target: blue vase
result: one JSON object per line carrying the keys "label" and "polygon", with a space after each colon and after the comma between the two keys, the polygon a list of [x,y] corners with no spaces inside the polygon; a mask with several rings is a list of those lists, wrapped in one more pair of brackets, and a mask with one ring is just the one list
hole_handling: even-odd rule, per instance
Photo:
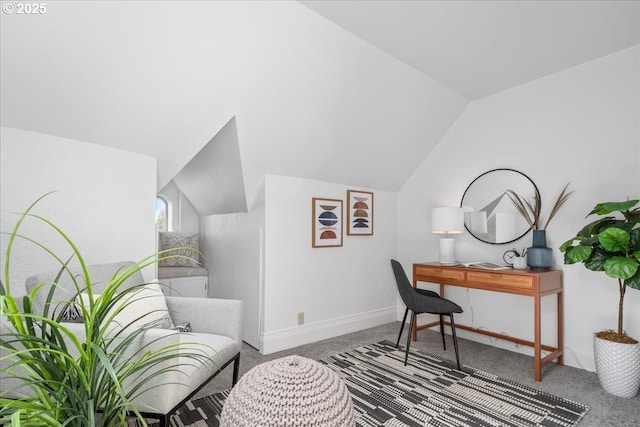
{"label": "blue vase", "polygon": [[552,264],[552,249],[546,246],[546,230],[533,230],[533,239],[532,246],[527,249],[527,265],[533,269],[549,269]]}

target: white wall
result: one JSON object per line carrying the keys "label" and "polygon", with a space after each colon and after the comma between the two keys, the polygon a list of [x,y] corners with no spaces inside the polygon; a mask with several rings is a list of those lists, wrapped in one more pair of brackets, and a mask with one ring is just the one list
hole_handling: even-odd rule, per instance
{"label": "white wall", "polygon": [[[17,219],[16,213],[22,212],[39,197],[48,192],[55,191],[36,206],[34,212],[52,221],[64,231],[78,247],[88,264],[132,260],[137,261],[155,252],[154,222],[154,206],[156,187],[156,160],[150,157],[107,147],[9,128],[1,127],[0,151],[0,225],[3,232],[10,231]],[[24,294],[24,279],[34,272],[55,268],[59,265],[40,250],[20,241],[11,256],[10,282],[13,293]],[[65,244],[47,229],[30,220],[21,231],[37,239],[65,259],[72,253]],[[2,258],[4,261],[7,236],[1,235]],[[154,276],[153,270],[144,274],[148,280]]]}
{"label": "white wall", "polygon": [[[254,347],[260,349],[260,335],[263,321],[264,239],[264,202],[262,202],[249,213],[214,215],[201,217],[201,247],[209,273],[209,297],[239,299],[244,302],[243,313],[243,340]],[[260,200],[264,200],[264,186]]]}
{"label": "white wall", "polygon": [[[567,182],[577,191],[548,226],[547,245],[554,249],[554,267],[564,270],[566,363],[593,371],[592,332],[616,326],[618,293],[617,282],[601,273],[590,272],[582,266],[564,266],[558,247],[586,224],[585,216],[597,202],[617,201],[640,196],[637,176],[640,146],[639,113],[639,79],[640,47],[635,47],[529,83],[472,103],[399,193],[399,251],[401,260],[406,264],[437,259],[438,237],[428,233],[428,213],[433,206],[458,205],[466,186],[482,172],[499,167],[509,167],[527,174],[538,186],[542,196],[544,218],[557,196]],[[528,298],[453,288],[448,294],[466,310],[459,322],[532,339],[532,302]],[[456,237],[458,257],[463,261],[482,260],[502,262],[502,253],[512,247],[531,246],[531,233],[516,242],[504,245],[487,245],[466,234]],[[640,337],[640,292],[629,290],[626,297],[625,327],[630,334]],[[543,338],[555,344],[553,297],[543,301]],[[462,332],[467,337],[531,354],[530,349],[517,348],[512,344]]]}
{"label": "white wall", "polygon": [[[397,315],[396,298],[397,291],[389,261],[396,254],[397,242],[396,238],[397,206],[396,193],[283,176],[267,175],[265,189],[265,256],[263,352],[270,353],[282,349],[342,334],[395,320]],[[374,236],[347,236],[345,230],[342,247],[324,248],[311,248],[312,197],[321,197],[346,200],[347,189],[374,191]],[[296,315],[304,311],[305,324],[298,327]]]}

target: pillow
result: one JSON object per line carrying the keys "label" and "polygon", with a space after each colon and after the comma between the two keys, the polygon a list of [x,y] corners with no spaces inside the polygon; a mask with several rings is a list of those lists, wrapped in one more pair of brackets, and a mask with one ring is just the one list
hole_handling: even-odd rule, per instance
{"label": "pillow", "polygon": [[[142,327],[164,329],[173,329],[174,326],[167,307],[164,294],[161,289],[160,284],[156,283],[153,283],[137,288],[127,293],[119,302],[119,306],[112,308],[109,316],[120,307],[124,307],[114,316],[113,323],[122,328],[131,327]],[[84,292],[81,296],[84,302],[88,307],[88,295]],[[94,298],[98,298],[101,294],[94,294]]]}
{"label": "pillow", "polygon": [[71,302],[67,307],[64,312],[62,316],[62,321],[66,322],[77,323],[83,323],[83,314],[81,309],[79,305],[75,302]]}
{"label": "pillow", "polygon": [[171,255],[181,255],[181,257],[166,259],[159,261],[158,265],[162,267],[199,267],[198,257],[199,245],[199,234],[188,234],[173,232],[159,232],[160,252],[168,249],[179,248],[163,254],[164,256]]}

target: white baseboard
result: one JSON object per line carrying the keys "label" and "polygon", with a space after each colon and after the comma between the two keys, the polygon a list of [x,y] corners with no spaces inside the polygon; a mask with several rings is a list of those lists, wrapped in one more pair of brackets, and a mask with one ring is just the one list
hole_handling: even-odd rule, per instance
{"label": "white baseboard", "polygon": [[260,352],[263,354],[268,354],[298,346],[338,336],[387,323],[393,322],[397,320],[397,307],[393,306],[385,308],[341,317],[273,331],[268,331],[261,334]]}

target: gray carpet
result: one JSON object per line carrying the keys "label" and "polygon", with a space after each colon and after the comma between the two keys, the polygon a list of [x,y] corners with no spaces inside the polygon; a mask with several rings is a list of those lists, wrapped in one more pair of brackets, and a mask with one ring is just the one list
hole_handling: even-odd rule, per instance
{"label": "gray carpet", "polygon": [[[552,364],[543,369],[543,378],[541,382],[533,381],[533,361],[532,357],[463,339],[459,339],[461,363],[537,389],[545,392],[579,402],[590,407],[589,411],[580,423],[578,427],[631,426],[640,426],[640,396],[629,399],[619,398],[608,394],[602,390],[594,373],[571,367]],[[240,376],[257,364],[288,355],[295,354],[317,360],[375,342],[386,340],[395,341],[400,325],[399,321],[389,324],[267,355],[263,355],[248,345],[243,346]],[[413,343],[411,348],[436,355],[446,359],[455,358],[450,344],[447,351],[443,351],[438,331],[419,331],[417,342]],[[228,368],[205,387],[196,397],[206,396],[230,388],[232,368]],[[452,337],[447,335],[448,343]]]}

